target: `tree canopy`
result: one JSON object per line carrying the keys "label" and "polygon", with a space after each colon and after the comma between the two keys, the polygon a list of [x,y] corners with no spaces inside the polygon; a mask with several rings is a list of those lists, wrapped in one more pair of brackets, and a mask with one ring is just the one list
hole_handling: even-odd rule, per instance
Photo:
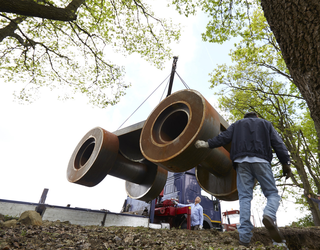
{"label": "tree canopy", "polygon": [[[320,20],[320,1],[300,0],[285,1],[279,0],[259,0],[253,1],[239,0],[213,1],[173,0],[179,12],[188,15],[193,14],[200,9],[209,15],[209,20],[206,29],[202,36],[205,41],[217,43],[222,43],[234,36],[244,38],[232,54],[235,63],[233,67],[220,66],[212,76],[212,86],[224,84],[229,95],[229,99],[224,91],[220,101],[225,105],[228,105],[228,110],[232,113],[234,118],[240,118],[243,111],[255,109],[263,117],[272,120],[285,142],[293,157],[296,170],[294,185],[301,188],[304,193],[298,202],[305,203],[308,192],[316,189],[320,193],[319,185],[320,133],[320,67],[319,63],[320,53],[320,38],[319,34]],[[310,207],[316,225],[320,225],[319,210],[309,198],[307,201]],[[257,16],[253,14],[258,9],[262,10],[266,22],[257,22]],[[259,25],[262,25],[261,29],[257,29]]]}
{"label": "tree canopy", "polygon": [[[299,90],[303,98],[306,102],[309,108],[311,118],[313,119],[317,137],[320,138],[320,66],[319,62],[320,54],[320,38],[319,34],[320,20],[320,2],[313,0],[293,0],[289,1],[277,0],[256,0],[252,1],[242,0],[224,0],[226,1],[214,0],[208,1],[202,0],[198,1],[190,0],[172,0],[172,3],[176,5],[179,12],[188,15],[193,14],[199,10],[204,11],[209,16],[209,21],[206,27],[206,32],[202,34],[203,40],[211,42],[222,43],[232,37],[241,36],[245,36],[247,27],[251,27],[253,11],[258,8],[262,8],[264,15],[278,45],[278,53],[281,53],[288,71],[295,85]],[[318,146],[320,149],[320,140]]]}
{"label": "tree canopy", "polygon": [[233,62],[233,66],[219,65],[211,75],[211,86],[219,97],[220,108],[228,112],[232,121],[242,119],[245,112],[256,111],[260,117],[272,122],[274,126],[281,136],[291,155],[293,166],[293,173],[292,182],[283,183],[281,165],[276,159],[273,163],[278,185],[285,186],[285,197],[295,197],[296,203],[302,204],[311,209],[315,225],[320,225],[320,212],[317,207],[310,199],[306,199],[308,194],[320,191],[319,150],[319,143],[316,133],[314,124],[307,105],[296,86],[286,66],[278,45],[272,32],[261,10],[258,9],[252,13],[250,27],[243,30],[241,41],[235,45],[235,49],[230,54]]}
{"label": "tree canopy", "polygon": [[16,96],[24,101],[32,101],[36,90],[44,86],[52,88],[60,87],[62,92],[66,89],[86,94],[93,104],[102,108],[117,103],[130,85],[122,80],[126,70],[121,66],[113,62],[112,55],[119,53],[125,55],[137,53],[160,69],[164,61],[172,57],[169,45],[172,41],[178,40],[180,36],[179,26],[172,24],[170,20],[156,17],[150,6],[145,2],[139,0],[119,1],[110,0],[106,1],[88,0],[14,0],[10,1],[0,0],[0,70],[2,79],[11,84],[15,82],[24,82],[25,86]]}

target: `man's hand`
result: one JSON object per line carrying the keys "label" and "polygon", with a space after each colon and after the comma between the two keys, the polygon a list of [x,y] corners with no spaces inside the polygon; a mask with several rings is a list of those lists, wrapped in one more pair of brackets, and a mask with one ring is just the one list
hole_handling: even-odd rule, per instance
{"label": "man's hand", "polygon": [[197,140],[195,144],[195,147],[198,148],[209,148],[209,146],[208,142],[206,142],[202,140]]}
{"label": "man's hand", "polygon": [[283,176],[285,176],[287,180],[290,176],[291,178],[291,169],[289,164],[282,164],[283,174]]}

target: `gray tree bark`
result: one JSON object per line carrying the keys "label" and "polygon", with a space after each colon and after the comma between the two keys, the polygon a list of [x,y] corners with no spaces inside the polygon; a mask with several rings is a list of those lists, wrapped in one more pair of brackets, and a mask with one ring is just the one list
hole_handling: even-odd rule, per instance
{"label": "gray tree bark", "polygon": [[294,81],[307,103],[311,113],[311,116],[314,122],[318,137],[320,138],[320,0],[261,0],[261,4],[266,18],[272,30],[281,49],[283,57]]}
{"label": "gray tree bark", "polygon": [[[319,0],[261,0],[261,4],[266,18],[270,26],[281,49],[283,57],[289,70],[295,84],[298,87],[310,110],[311,116],[314,122],[319,144],[320,132],[320,4]],[[319,209],[312,202],[308,201],[310,205],[315,224],[319,227],[320,223]],[[317,147],[320,148],[320,143]]]}

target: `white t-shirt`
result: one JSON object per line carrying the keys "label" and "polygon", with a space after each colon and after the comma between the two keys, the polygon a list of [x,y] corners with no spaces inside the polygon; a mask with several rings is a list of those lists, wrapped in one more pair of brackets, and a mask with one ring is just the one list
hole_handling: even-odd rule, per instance
{"label": "white t-shirt", "polygon": [[234,162],[239,163],[247,162],[250,163],[270,163],[266,160],[258,157],[252,156],[242,156],[244,157],[239,157],[234,160]]}

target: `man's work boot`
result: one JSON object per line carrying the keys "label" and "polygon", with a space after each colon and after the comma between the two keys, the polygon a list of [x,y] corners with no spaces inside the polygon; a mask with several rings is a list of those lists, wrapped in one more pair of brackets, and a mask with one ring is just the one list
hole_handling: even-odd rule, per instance
{"label": "man's work boot", "polygon": [[277,225],[269,216],[265,215],[263,215],[263,219],[262,221],[264,225],[268,231],[271,237],[274,241],[278,243],[282,243],[283,241],[283,237],[277,226]]}
{"label": "man's work boot", "polygon": [[239,246],[243,246],[247,248],[250,247],[250,243],[245,243],[240,240],[239,241]]}

